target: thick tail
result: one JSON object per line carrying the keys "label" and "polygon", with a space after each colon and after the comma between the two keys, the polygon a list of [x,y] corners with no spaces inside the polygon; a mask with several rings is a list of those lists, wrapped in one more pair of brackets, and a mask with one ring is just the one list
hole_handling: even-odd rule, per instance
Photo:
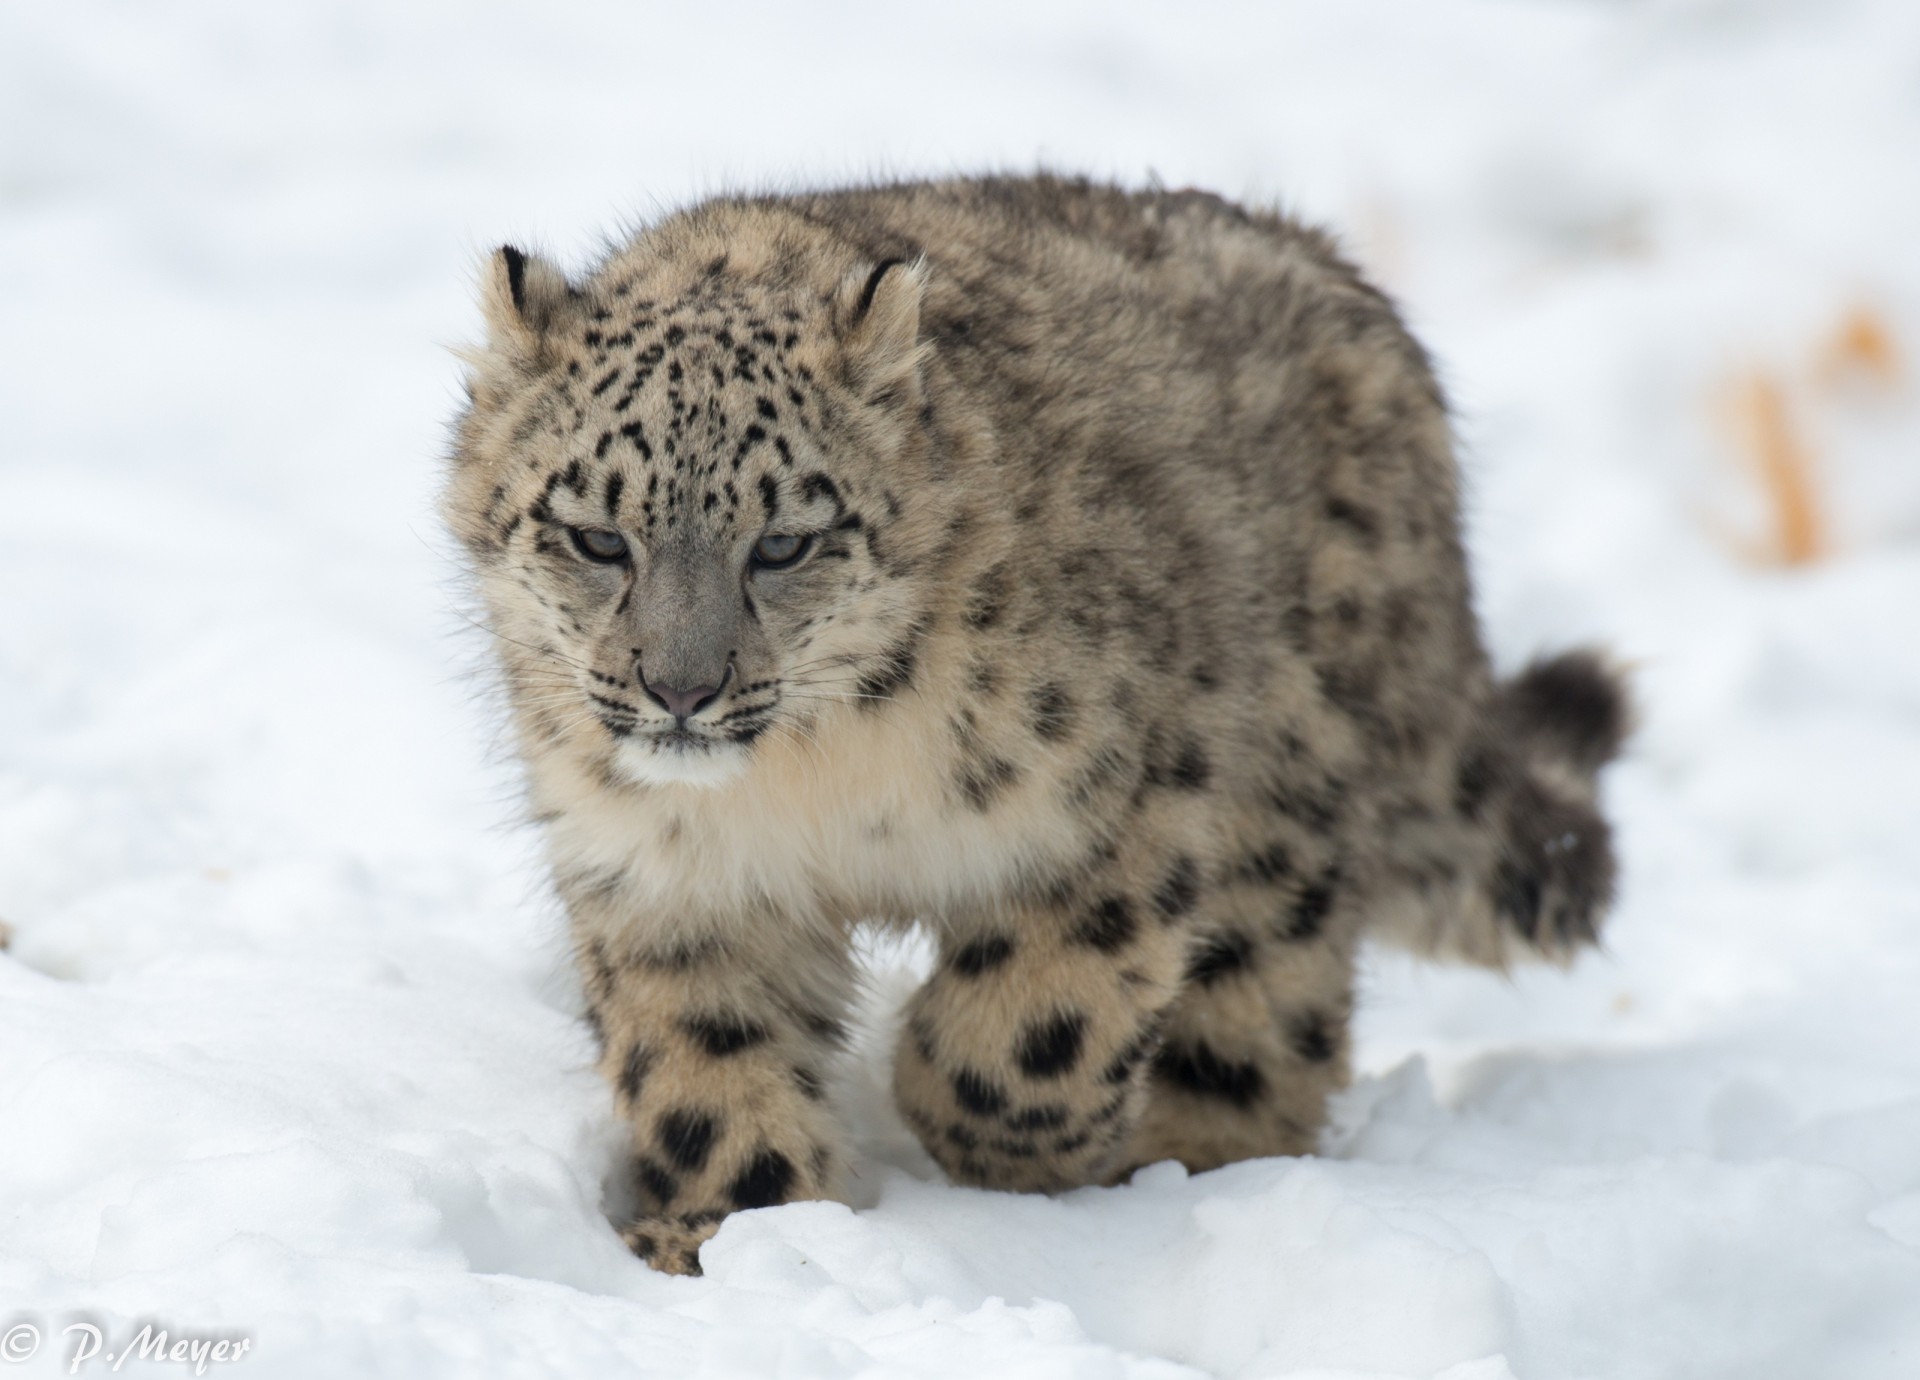
{"label": "thick tail", "polygon": [[1590,792],[1596,772],[1617,754],[1630,728],[1628,699],[1620,678],[1593,652],[1581,650],[1533,663],[1524,672],[1497,687],[1494,716],[1513,744],[1541,766],[1568,768],[1580,774]]}
{"label": "thick tail", "polygon": [[1618,751],[1630,727],[1629,701],[1619,676],[1592,652],[1578,651],[1539,661],[1498,687],[1455,766],[1451,809],[1439,811],[1441,822],[1405,831],[1390,847],[1394,880],[1374,928],[1379,937],[1428,955],[1501,968],[1524,957],[1564,962],[1596,941],[1613,895],[1616,868],[1610,828],[1596,807],[1595,775]]}

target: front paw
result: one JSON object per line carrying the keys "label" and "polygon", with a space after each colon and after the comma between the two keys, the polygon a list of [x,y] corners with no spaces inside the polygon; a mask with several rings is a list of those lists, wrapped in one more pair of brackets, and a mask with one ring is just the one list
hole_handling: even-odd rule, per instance
{"label": "front paw", "polygon": [[664,1273],[697,1277],[703,1273],[698,1253],[701,1245],[715,1234],[724,1218],[718,1213],[692,1215],[677,1220],[660,1217],[645,1217],[637,1219],[621,1230],[621,1238],[631,1251],[651,1267]]}

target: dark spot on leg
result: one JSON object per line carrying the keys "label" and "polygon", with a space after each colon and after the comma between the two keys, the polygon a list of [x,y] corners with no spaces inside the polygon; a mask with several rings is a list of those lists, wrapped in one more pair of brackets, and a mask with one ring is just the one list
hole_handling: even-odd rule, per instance
{"label": "dark spot on leg", "polygon": [[794,1168],[787,1156],[769,1147],[762,1147],[729,1185],[729,1195],[739,1209],[750,1209],[772,1206],[784,1202],[794,1180]]}
{"label": "dark spot on leg", "polygon": [[1247,855],[1234,865],[1234,876],[1242,880],[1270,884],[1290,875],[1292,869],[1292,857],[1284,845],[1276,843]]}
{"label": "dark spot on leg", "polygon": [[1011,938],[1003,935],[989,935],[972,941],[953,951],[950,962],[953,970],[963,976],[976,977],[1005,963],[1013,955],[1015,947]]}
{"label": "dark spot on leg", "polygon": [[953,1076],[952,1085],[956,1099],[965,1110],[977,1116],[994,1116],[999,1114],[1005,1106],[1005,1093],[1000,1087],[978,1071],[963,1067]]}
{"label": "dark spot on leg", "polygon": [[1289,1019],[1285,1028],[1289,1045],[1300,1058],[1311,1063],[1325,1063],[1333,1059],[1338,1049],[1339,1033],[1331,1017],[1319,1012],[1303,1012]]}
{"label": "dark spot on leg", "polygon": [[719,1121],[715,1115],[689,1108],[671,1110],[661,1117],[656,1125],[656,1142],[674,1166],[684,1172],[696,1173],[704,1168],[719,1131]]}
{"label": "dark spot on leg", "polygon": [[[725,955],[724,946],[716,938],[703,938],[664,946],[637,950],[633,960],[641,966],[659,972],[682,973]],[[677,838],[678,823],[677,819],[670,827]]]}
{"label": "dark spot on leg", "polygon": [[931,1027],[924,1015],[917,1014],[909,1020],[908,1031],[915,1050],[923,1061],[930,1065],[935,1064],[937,1054]]}
{"label": "dark spot on leg", "polygon": [[1279,937],[1292,942],[1306,941],[1320,935],[1334,901],[1334,886],[1338,876],[1337,868],[1329,867],[1320,879],[1304,887],[1289,910],[1285,912],[1276,928]]}
{"label": "dark spot on leg", "polygon": [[653,1063],[653,1056],[644,1046],[636,1042],[629,1051],[622,1065],[618,1078],[619,1090],[629,1102],[636,1101],[643,1082]]}
{"label": "dark spot on leg", "polygon": [[1231,1062],[1221,1059],[1205,1041],[1201,1039],[1191,1046],[1169,1045],[1161,1049],[1154,1062],[1155,1074],[1174,1086],[1195,1094],[1221,1099],[1241,1109],[1251,1105],[1264,1091],[1265,1080],[1259,1069],[1251,1062]]}
{"label": "dark spot on leg", "polygon": [[1159,1047],[1162,1033],[1160,1017],[1150,1019],[1140,1028],[1131,1043],[1119,1052],[1101,1075],[1103,1083],[1116,1086],[1129,1082],[1135,1068]]}
{"label": "dark spot on leg", "polygon": [[667,1209],[678,1192],[678,1182],[665,1167],[649,1157],[641,1157],[634,1168],[637,1184],[660,1210]]}
{"label": "dark spot on leg", "polygon": [[598,938],[588,944],[585,956],[590,968],[588,987],[595,995],[604,996],[612,992],[616,975],[608,956],[605,944]]}
{"label": "dark spot on leg", "polygon": [[1003,1119],[1003,1123],[1008,1129],[1018,1132],[1058,1129],[1067,1123],[1070,1113],[1068,1107],[1063,1104],[1040,1104],[1008,1114]]}
{"label": "dark spot on leg", "polygon": [[803,1026],[811,1037],[835,1049],[843,1048],[847,1041],[847,1030],[843,1022],[825,1013],[816,1011],[802,1011],[799,1016]]}
{"label": "dark spot on leg", "polygon": [[685,1014],[680,1021],[681,1028],[707,1053],[715,1057],[726,1057],[767,1041],[772,1034],[765,1025],[733,1012],[698,1012]]}
{"label": "dark spot on leg", "polygon": [[1020,1033],[1016,1047],[1016,1060],[1027,1077],[1039,1079],[1060,1077],[1071,1071],[1080,1058],[1086,1025],[1085,1015],[1068,1011],[1030,1025]]}
{"label": "dark spot on leg", "polygon": [[1235,931],[1228,931],[1208,937],[1190,959],[1186,973],[1186,980],[1209,988],[1228,975],[1247,966],[1252,956],[1252,943],[1246,934]]}
{"label": "dark spot on leg", "polygon": [[1100,900],[1072,932],[1070,937],[1076,943],[1088,946],[1109,954],[1117,952],[1133,939],[1137,930],[1137,922],[1129,903],[1122,897],[1107,897]]}
{"label": "dark spot on leg", "polygon": [[1189,912],[1197,901],[1199,890],[1199,869],[1194,859],[1186,854],[1176,858],[1171,868],[1155,893],[1154,906],[1164,920],[1171,921]]}
{"label": "dark spot on leg", "polygon": [[810,1069],[796,1065],[791,1072],[795,1085],[804,1097],[813,1102],[821,1102],[825,1100],[825,1088],[819,1075]]}

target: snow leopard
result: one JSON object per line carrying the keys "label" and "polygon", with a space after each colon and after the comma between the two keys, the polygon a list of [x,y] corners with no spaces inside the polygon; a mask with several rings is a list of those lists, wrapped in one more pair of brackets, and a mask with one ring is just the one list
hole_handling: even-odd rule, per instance
{"label": "snow leopard", "polygon": [[1390,302],[1314,227],[1197,190],[1128,189],[1043,173],[710,198],[644,227],[582,274],[505,245],[482,268],[484,344],[472,349],[443,506],[477,586],[616,1116],[630,1133],[633,1216],[617,1223],[631,1249],[661,1271],[698,1273],[700,1247],[732,1212],[845,1194],[850,1147],[829,1095],[859,977],[849,938],[861,923],[925,927],[938,959],[900,1015],[891,1081],[900,1115],[953,1182],[1015,1192],[1113,1184],[1162,1159],[1199,1171],[1250,1157],[1309,1154],[1349,1070],[1356,948],[1364,936],[1496,969],[1522,957],[1564,962],[1596,941],[1616,873],[1595,779],[1627,733],[1628,699],[1610,660],[1582,648],[1495,676],[1472,611],[1449,413],[1429,359]]}

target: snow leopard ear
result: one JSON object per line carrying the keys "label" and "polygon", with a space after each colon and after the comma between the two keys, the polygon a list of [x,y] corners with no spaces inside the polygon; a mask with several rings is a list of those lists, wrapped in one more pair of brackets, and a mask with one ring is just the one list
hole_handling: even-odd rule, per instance
{"label": "snow leopard ear", "polygon": [[879,402],[891,396],[917,400],[920,385],[919,370],[933,347],[920,339],[921,308],[928,275],[924,257],[915,260],[887,259],[871,267],[857,270],[843,279],[836,296],[836,313],[849,382],[869,402]]}
{"label": "snow leopard ear", "polygon": [[482,274],[481,303],[488,331],[488,352],[519,360],[530,360],[539,354],[543,337],[578,299],[562,272],[540,257],[529,255],[512,245],[503,245],[491,256]]}

